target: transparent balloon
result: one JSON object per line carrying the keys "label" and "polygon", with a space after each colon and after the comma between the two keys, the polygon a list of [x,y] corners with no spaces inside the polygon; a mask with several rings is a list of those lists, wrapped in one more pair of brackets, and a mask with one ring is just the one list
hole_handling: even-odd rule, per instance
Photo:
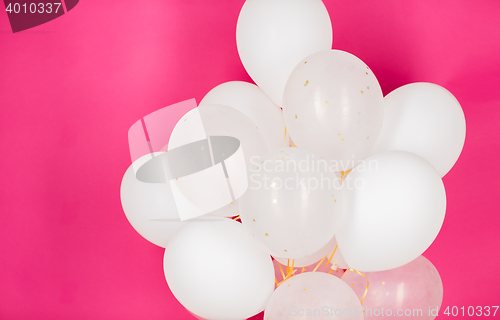
{"label": "transparent balloon", "polygon": [[399,267],[415,259],[429,247],[436,237],[443,223],[446,207],[446,196],[443,183],[438,173],[427,161],[417,155],[404,151],[388,151],[371,156],[354,168],[343,182],[344,210],[344,219],[336,237],[344,258],[349,266],[359,271],[381,271]]}
{"label": "transparent balloon", "polygon": [[365,63],[355,56],[346,52],[338,50],[328,50],[313,54],[301,60],[288,79],[283,98],[283,113],[287,129],[294,143],[298,147],[306,148],[333,163],[338,171],[347,171],[369,155],[381,130],[383,119],[383,95],[379,84],[374,74]]}
{"label": "transparent balloon", "polygon": [[[443,285],[439,273],[432,263],[423,256],[420,256],[409,263],[397,268],[385,271],[364,273],[369,282],[369,288],[363,303],[363,307],[365,307],[365,319],[384,319],[391,316],[397,316],[399,315],[405,319],[419,319],[430,320],[434,319],[437,315],[443,299]],[[356,292],[357,296],[361,299],[366,290],[366,279],[355,272],[348,271],[341,279],[350,286]]]}
{"label": "transparent balloon", "polygon": [[271,99],[276,105],[281,106],[285,84],[290,74],[297,63],[306,56],[318,51],[331,49],[332,43],[332,28],[328,11],[321,0],[247,0],[242,7],[237,24],[236,37],[239,56],[246,70],[255,82]]}
{"label": "transparent balloon", "polygon": [[292,319],[340,319],[363,320],[363,309],[358,298],[353,290],[344,282],[340,279],[330,274],[319,272],[306,272],[295,276],[294,276],[284,282],[275,290],[266,307],[264,315],[264,319],[279,319],[283,320]]}
{"label": "transparent balloon", "polygon": [[459,157],[465,141],[466,127],[464,113],[457,99],[446,89],[438,85],[430,83],[413,83],[401,87],[388,94],[384,99],[385,112],[384,121],[381,133],[374,148],[373,153],[391,150],[402,150],[414,153],[422,157],[431,163],[441,176],[445,175],[453,166]]}
{"label": "transparent balloon", "polygon": [[262,134],[267,144],[269,151],[278,148],[288,146],[288,142],[281,109],[272,102],[260,88],[253,84],[247,82],[237,81],[232,81],[221,84],[208,92],[200,103],[200,106],[207,105],[224,105],[235,109],[241,112],[255,123],[256,127]]}
{"label": "transparent balloon", "polygon": [[202,318],[213,320],[217,319],[226,320],[244,319],[253,316],[263,310],[274,288],[274,271],[271,257],[259,248],[251,235],[247,234],[240,223],[230,219],[220,218],[212,222],[200,223],[188,223],[172,237],[166,248],[164,258],[164,270],[166,279],[171,291],[179,302],[192,313]]}
{"label": "transparent balloon", "polygon": [[259,158],[254,159],[252,166],[249,171],[249,183],[248,190],[240,199],[240,213],[243,224],[268,253],[274,256],[289,259],[295,259],[302,258],[319,250],[329,242],[338,227],[342,218],[342,197],[338,188],[338,181],[333,172],[329,171],[326,162],[319,157],[303,149],[297,148],[284,148],[274,150]]}

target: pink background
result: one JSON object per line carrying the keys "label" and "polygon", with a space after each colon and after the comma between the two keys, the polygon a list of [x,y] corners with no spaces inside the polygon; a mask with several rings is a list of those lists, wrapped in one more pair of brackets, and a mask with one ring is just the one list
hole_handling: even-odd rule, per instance
{"label": "pink background", "polygon": [[[2,175],[0,182],[0,319],[182,319],[191,317],[173,297],[166,284],[162,269],[162,249],[149,243],[136,233],[125,218],[120,205],[119,188],[122,176],[130,162],[127,139],[127,130],[139,118],[164,106],[194,97],[199,101],[214,86],[230,80],[250,80],[238,57],[235,41],[235,25],[243,0],[225,1],[164,1],[103,1],[87,0],[81,2],[69,13],[44,25],[16,34],[11,33],[6,13],[0,12],[0,164]],[[443,311],[446,306],[499,305],[500,279],[497,272],[499,236],[500,172],[497,167],[499,151],[500,2],[495,0],[458,1],[402,0],[353,1],[325,0],[334,27],[334,47],[353,53],[366,62],[377,75],[385,94],[402,85],[418,81],[434,82],[451,90],[462,104],[467,119],[467,139],[459,162],[444,179],[448,198],[447,215],[441,233],[424,255],[439,269],[444,285]]]}

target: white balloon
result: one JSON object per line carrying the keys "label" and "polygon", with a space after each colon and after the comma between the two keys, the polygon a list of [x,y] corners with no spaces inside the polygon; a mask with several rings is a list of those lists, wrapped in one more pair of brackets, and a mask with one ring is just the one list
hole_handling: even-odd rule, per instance
{"label": "white balloon", "polygon": [[332,238],[342,219],[342,196],[338,188],[338,181],[333,172],[329,172],[325,162],[315,155],[303,149],[297,148],[283,148],[274,150],[261,157],[249,170],[249,183],[247,191],[239,200],[239,209],[243,225],[248,229],[263,246],[265,250],[274,256],[289,259],[295,259],[302,258],[319,250]]}
{"label": "white balloon", "polygon": [[221,84],[208,92],[199,104],[201,106],[209,104],[223,105],[231,107],[241,112],[256,124],[257,128],[261,131],[266,141],[269,150],[288,146],[288,142],[281,109],[274,104],[259,87],[250,83],[239,81],[232,81]]}
{"label": "white balloon", "polygon": [[282,320],[303,319],[313,320],[314,319],[341,319],[364,320],[363,309],[355,292],[345,282],[334,276],[323,272],[306,272],[292,277],[281,284],[275,291],[271,297],[264,313],[264,319],[278,319]]}
{"label": "white balloon", "polygon": [[272,258],[259,248],[251,235],[247,234],[240,223],[230,219],[224,219],[224,221],[188,224],[177,232],[167,245],[164,257],[164,270],[166,279],[170,289],[179,302],[191,312],[205,319],[245,319],[262,311],[273,291],[275,280]]}
{"label": "white balloon", "polygon": [[466,125],[463,111],[458,101],[448,90],[438,85],[430,83],[413,83],[401,87],[391,92],[384,98],[385,112],[383,128],[372,153],[390,150],[402,150],[414,153],[424,158],[433,165],[441,176],[445,175],[453,166],[458,159],[464,145],[466,130]]}
{"label": "white balloon", "polygon": [[285,123],[291,138],[297,147],[305,148],[331,161],[338,171],[347,171],[369,155],[381,130],[383,118],[383,95],[379,84],[373,73],[364,62],[355,56],[346,52],[338,50],[329,50],[316,53],[303,59],[292,72],[286,86],[283,98],[283,112]]}
{"label": "white balloon", "polygon": [[[154,182],[156,177],[164,177],[163,170],[157,170],[160,168],[153,166],[144,167],[140,174],[137,178],[132,163],[125,173],[122,180],[120,192],[122,206],[125,214],[128,220],[134,229],[147,240],[161,247],[165,247],[172,236],[185,223],[180,221],[170,184],[164,182],[162,183]],[[150,156],[146,155],[135,161],[140,163]],[[162,153],[155,153],[156,156]]]}
{"label": "white balloon", "polygon": [[276,105],[281,106],[285,84],[292,70],[301,59],[317,51],[332,49],[332,30],[330,18],[327,10],[321,0],[247,0],[243,6],[238,18],[236,34],[237,46],[241,61],[248,73],[259,87],[267,94]]}
{"label": "white balloon", "polygon": [[273,258],[283,265],[292,264],[297,268],[301,267],[305,267],[317,264],[321,260],[326,257],[325,262],[332,257],[331,262],[330,260],[331,265],[344,269],[348,269],[348,266],[344,259],[340,250],[337,246],[337,241],[334,235],[326,245],[319,250],[312,254],[302,258],[291,260],[273,256]]}
{"label": "white balloon", "polygon": [[443,223],[446,207],[446,198],[444,186],[438,173],[427,161],[417,155],[403,151],[388,151],[371,156],[354,168],[344,181],[343,185],[344,209],[344,219],[336,237],[344,258],[349,266],[357,270],[366,272],[387,270],[399,267],[415,259],[429,247],[436,237]]}

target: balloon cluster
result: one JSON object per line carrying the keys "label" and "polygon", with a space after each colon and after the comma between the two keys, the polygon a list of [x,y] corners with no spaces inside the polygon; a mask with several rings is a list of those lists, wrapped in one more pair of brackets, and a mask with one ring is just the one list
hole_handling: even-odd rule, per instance
{"label": "balloon cluster", "polygon": [[[241,9],[236,30],[237,47],[243,65],[257,85],[238,81],[221,84],[210,91],[196,109],[180,114],[165,146],[151,140],[152,135],[166,129],[160,125],[150,126],[149,154],[134,158],[121,183],[122,206],[132,226],[146,239],[165,248],[164,271],[169,288],[180,303],[199,319],[245,319],[264,311],[264,319],[335,318],[369,319],[394,315],[433,320],[442,300],[443,289],[439,274],[432,264],[421,255],[434,241],[444,221],[446,198],[442,178],[459,158],[465,139],[465,119],[460,104],[446,89],[432,83],[413,83],[399,88],[384,97],[374,72],[356,56],[340,50],[332,50],[332,30],[329,15],[321,0],[247,0]],[[146,166],[161,156],[165,155],[165,166]],[[176,151],[189,143],[192,147],[188,157]],[[189,218],[176,216],[180,211],[192,214]]]}

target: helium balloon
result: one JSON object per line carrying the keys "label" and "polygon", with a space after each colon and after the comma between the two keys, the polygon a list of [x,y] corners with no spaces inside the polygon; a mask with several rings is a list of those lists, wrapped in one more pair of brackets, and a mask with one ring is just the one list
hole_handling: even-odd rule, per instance
{"label": "helium balloon", "polygon": [[[409,263],[397,268],[385,271],[364,273],[369,282],[369,288],[363,303],[365,310],[365,320],[376,319],[384,319],[391,316],[404,316],[405,319],[420,319],[431,320],[435,318],[441,305],[443,297],[443,285],[439,273],[432,263],[423,256],[420,256]],[[341,279],[350,286],[356,293],[361,299],[366,289],[366,279],[355,272],[348,271],[343,275]]]}
{"label": "helium balloon", "polygon": [[343,182],[344,214],[342,226],[335,235],[345,260],[350,267],[363,272],[381,271],[399,267],[415,259],[429,247],[436,237],[443,223],[446,207],[446,196],[442,180],[436,170],[424,159],[414,154],[404,151],[387,151],[371,156],[354,168]]}
{"label": "helium balloon", "polygon": [[355,56],[346,52],[338,50],[329,50],[313,54],[301,60],[288,79],[283,98],[283,113],[286,126],[290,136],[297,147],[305,148],[334,163],[338,172],[347,171],[369,155],[381,130],[383,119],[383,95],[379,84],[373,73],[364,62]]}
{"label": "helium balloon", "polygon": [[321,0],[247,0],[242,8],[237,22],[236,37],[238,52],[241,60],[248,73],[259,87],[267,94],[276,105],[281,106],[283,93],[286,81],[293,69],[300,60],[314,52],[331,49],[332,45],[332,30],[330,18],[326,8]]}
{"label": "helium balloon", "polygon": [[281,109],[274,104],[259,87],[250,83],[239,81],[230,81],[222,84],[212,89],[203,99],[200,103],[200,106],[209,104],[224,105],[235,109],[241,112],[251,120],[252,120],[265,139],[269,150],[288,146],[288,142]]}
{"label": "helium balloon", "polygon": [[446,89],[438,85],[430,83],[413,83],[401,87],[388,94],[384,99],[385,112],[384,121],[381,133],[374,148],[373,153],[391,150],[402,150],[414,153],[422,157],[432,164],[442,177],[451,169],[458,159],[464,144],[466,132],[466,125],[463,111],[457,99]]}
{"label": "helium balloon", "polygon": [[277,257],[273,258],[283,265],[287,265],[289,263],[293,263],[295,267],[305,267],[313,265],[315,266],[321,260],[326,257],[326,262],[332,257],[330,262],[332,266],[338,267],[347,270],[348,266],[344,260],[340,251],[337,245],[337,242],[334,235],[324,247],[314,253],[303,258],[299,258],[289,262],[288,259]]}
{"label": "helium balloon", "polygon": [[339,225],[342,217],[341,195],[337,185],[338,181],[333,173],[328,170],[326,162],[315,155],[303,149],[297,148],[282,148],[269,152],[254,163],[249,171],[249,185],[247,191],[239,200],[239,207],[242,223],[258,241],[262,244],[266,251],[274,256],[289,259],[295,259],[302,258],[319,250],[331,239]]}
{"label": "helium balloon", "polygon": [[324,318],[362,320],[363,318],[363,309],[358,298],[353,290],[344,282],[340,279],[327,273],[317,272],[307,272],[294,276],[282,283],[273,293],[266,307],[264,315],[264,319],[278,319],[282,320],[302,318],[305,319],[326,319]]}
{"label": "helium balloon", "polygon": [[262,311],[273,291],[275,282],[273,265],[271,257],[259,248],[252,236],[246,233],[240,223],[230,219],[223,219],[223,221],[208,221],[204,223],[188,223],[173,236],[166,248],[164,258],[164,270],[166,279],[170,289],[178,301],[191,312],[202,318],[209,319],[245,319]]}

